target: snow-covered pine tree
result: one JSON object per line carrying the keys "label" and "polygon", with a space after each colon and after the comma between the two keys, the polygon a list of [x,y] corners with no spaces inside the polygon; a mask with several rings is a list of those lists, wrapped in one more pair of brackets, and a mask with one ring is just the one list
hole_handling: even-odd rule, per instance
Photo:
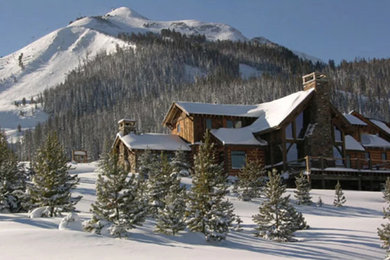
{"label": "snow-covered pine tree", "polygon": [[187,219],[186,223],[188,228],[192,231],[197,232],[203,232],[207,241],[212,240],[219,241],[225,239],[235,217],[233,213],[233,204],[224,198],[227,193],[227,175],[223,170],[222,166],[217,163],[214,148],[214,144],[210,142],[209,132],[205,132],[205,140],[199,147],[199,149],[194,159],[194,172],[191,190],[189,191],[186,213]]}
{"label": "snow-covered pine tree", "polygon": [[244,201],[249,201],[254,198],[260,197],[261,191],[265,184],[266,171],[265,170],[262,163],[259,161],[249,161],[247,160],[243,169],[239,172],[237,180],[234,187],[234,192],[238,194],[238,198]]}
{"label": "snow-covered pine tree", "polygon": [[185,221],[185,208],[186,196],[185,187],[180,185],[180,178],[178,178],[178,173],[174,172],[169,176],[171,185],[169,188],[168,193],[164,199],[164,207],[158,209],[157,221],[155,231],[166,234],[173,235],[177,234],[179,231],[184,230],[186,226]]}
{"label": "snow-covered pine tree", "polygon": [[96,202],[91,205],[92,219],[88,221],[84,222],[84,230],[99,234],[107,232],[113,236],[124,236],[128,229],[134,228],[136,225],[140,225],[144,222],[147,211],[147,206],[146,201],[141,198],[138,190],[139,186],[138,177],[134,174],[128,174],[118,163],[118,156],[112,152],[105,154],[100,162],[98,177],[96,184],[96,190],[97,198]]}
{"label": "snow-covered pine tree", "polygon": [[339,207],[343,206],[343,205],[346,201],[346,199],[343,192],[339,181],[337,181],[337,183],[335,187],[335,194],[334,203],[333,201],[334,206]]}
{"label": "snow-covered pine tree", "polygon": [[296,186],[296,190],[294,191],[294,195],[297,200],[297,204],[299,205],[301,204],[305,205],[309,205],[312,204],[310,193],[311,188],[307,176],[304,175],[302,171],[296,178],[295,182]]}
{"label": "snow-covered pine tree", "polygon": [[171,180],[170,176],[172,173],[172,168],[168,161],[167,156],[162,153],[159,165],[152,170],[149,174],[149,177],[146,183],[147,183],[146,194],[149,205],[149,213],[151,216],[156,217],[159,209],[163,209],[165,204],[164,201],[165,197],[168,193],[171,185]]}
{"label": "snow-covered pine tree", "polygon": [[274,170],[268,173],[269,180],[264,191],[265,199],[259,208],[259,214],[253,216],[253,221],[258,225],[256,229],[256,235],[266,239],[282,242],[291,241],[293,234],[296,230],[306,228],[307,226],[301,213],[298,213],[289,201],[289,196],[282,197],[286,189],[286,185],[281,185],[281,176]]}
{"label": "snow-covered pine tree", "polygon": [[67,158],[55,132],[48,134],[46,142],[37,151],[33,165],[34,175],[32,180],[32,184],[29,188],[29,192],[31,195],[31,199],[34,206],[43,207],[49,207],[49,217],[54,216],[61,212],[74,210],[74,206],[82,197],[72,198],[71,195],[71,189],[75,188],[79,181],[79,179],[77,175],[70,176],[69,171],[70,167],[67,163]]}
{"label": "snow-covered pine tree", "polygon": [[159,169],[160,160],[157,155],[152,153],[150,149],[146,149],[140,156],[138,160],[138,166],[139,164],[138,171],[139,177],[142,179],[148,179],[150,175],[154,173],[155,171]]}
{"label": "snow-covered pine tree", "polygon": [[176,150],[174,157],[173,157],[171,162],[172,168],[173,173],[177,173],[180,176],[189,176],[190,174],[191,167],[186,154],[184,151],[185,150],[178,150],[177,152]]}
{"label": "snow-covered pine tree", "polygon": [[17,159],[15,155],[9,148],[7,142],[6,137],[4,133],[0,131],[0,212],[18,212],[22,211],[27,210],[25,202],[26,200],[26,194],[25,192],[26,188],[25,175],[23,171],[18,167]]}

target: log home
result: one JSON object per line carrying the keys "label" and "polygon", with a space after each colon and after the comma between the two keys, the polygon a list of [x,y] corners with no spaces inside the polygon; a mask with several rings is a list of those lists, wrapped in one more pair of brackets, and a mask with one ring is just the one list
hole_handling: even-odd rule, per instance
{"label": "log home", "polygon": [[[159,138],[153,139],[145,135],[136,134],[134,130],[123,131],[125,121],[119,123],[120,129],[115,142],[115,147],[130,170],[137,170],[136,154],[152,147],[157,151],[171,152],[180,149],[193,153],[202,140],[206,130],[210,131],[212,140],[216,145],[219,159],[228,174],[235,175],[244,165],[246,160],[259,160],[268,168],[276,167],[291,174],[304,170],[309,174],[314,187],[331,187],[336,180],[350,180],[356,184],[346,186],[359,189],[377,189],[389,173],[390,139],[390,129],[386,123],[375,119],[369,119],[355,112],[343,115],[330,103],[330,89],[326,75],[312,73],[303,77],[303,90],[273,101],[254,105],[241,105],[211,104],[191,102],[174,102],[169,109],[162,124],[170,129],[171,135],[159,134]],[[377,177],[368,178],[374,185],[363,187],[362,183],[368,175]],[[148,140],[141,142],[143,138]],[[143,145],[137,146],[139,142]]]}

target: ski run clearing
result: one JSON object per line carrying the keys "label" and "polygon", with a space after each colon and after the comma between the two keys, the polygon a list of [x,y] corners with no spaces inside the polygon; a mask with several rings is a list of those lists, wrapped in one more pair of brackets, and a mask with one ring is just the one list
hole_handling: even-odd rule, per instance
{"label": "ski run clearing", "polygon": [[[251,216],[258,213],[259,200],[248,202],[239,201],[235,196],[230,195],[229,199],[234,203],[235,211],[243,220],[243,231],[231,231],[224,242],[206,242],[202,233],[182,232],[176,236],[168,236],[153,232],[155,223],[151,220],[147,220],[144,225],[131,231],[128,239],[119,239],[101,236],[79,231],[62,230],[58,228],[62,218],[28,218],[28,214],[0,214],[0,245],[1,259],[287,259],[384,259],[385,251],[379,247],[381,243],[377,235],[377,229],[383,221],[382,216],[382,209],[385,205],[382,192],[344,191],[347,201],[344,207],[339,208],[333,207],[334,190],[312,190],[311,194],[315,203],[321,197],[324,204],[322,207],[310,206],[294,206],[303,213],[311,229],[295,232],[297,242],[281,243],[273,242],[258,238],[254,236],[254,225]],[[78,173],[81,180],[74,194],[84,196],[77,206],[81,220],[90,218],[89,208],[91,203],[95,200],[95,186],[97,162],[73,165],[72,173]],[[190,186],[191,180],[188,178],[183,178],[182,182]],[[293,202],[293,189],[287,189]]]}

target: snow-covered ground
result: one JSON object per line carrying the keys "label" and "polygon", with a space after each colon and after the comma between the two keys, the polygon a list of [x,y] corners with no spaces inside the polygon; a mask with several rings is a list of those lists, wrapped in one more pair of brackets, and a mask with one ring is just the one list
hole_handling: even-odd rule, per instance
{"label": "snow-covered ground", "polygon": [[[336,208],[332,206],[334,190],[311,190],[315,202],[320,195],[324,203],[324,207],[306,206],[297,206],[298,210],[302,211],[311,228],[307,230],[296,232],[296,237],[300,242],[280,243],[267,241],[253,236],[253,223],[250,217],[258,212],[259,201],[247,202],[238,201],[233,195],[228,198],[235,204],[236,213],[243,219],[243,231],[229,233],[226,241],[211,243],[205,241],[203,235],[198,233],[183,232],[176,236],[161,235],[153,232],[153,221],[147,221],[142,227],[132,230],[129,239],[117,239],[95,235],[85,232],[61,230],[57,228],[62,218],[53,218],[29,219],[26,214],[0,214],[0,259],[218,259],[359,259],[383,259],[385,252],[380,247],[380,243],[375,230],[383,223],[382,216],[382,209],[384,202],[381,192],[344,191],[347,199],[345,207],[341,208]],[[87,164],[78,164],[73,172],[78,174],[81,179],[80,184],[75,193],[84,196],[77,206],[82,219],[89,218],[89,206],[95,199],[96,162]],[[188,185],[191,180],[187,178],[182,181]]]}

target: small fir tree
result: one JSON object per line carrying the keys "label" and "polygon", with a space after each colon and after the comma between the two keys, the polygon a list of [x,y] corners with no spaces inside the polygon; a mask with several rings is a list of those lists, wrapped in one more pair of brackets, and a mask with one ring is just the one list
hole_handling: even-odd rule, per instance
{"label": "small fir tree", "polygon": [[0,212],[18,212],[27,210],[27,199],[25,191],[26,189],[26,181],[25,183],[26,176],[23,171],[19,168],[16,156],[9,148],[7,142],[6,137],[4,133],[0,131]]}
{"label": "small fir tree", "polygon": [[194,159],[194,173],[191,190],[189,191],[186,213],[187,219],[186,223],[188,228],[192,231],[197,232],[203,232],[207,241],[212,240],[219,241],[225,239],[235,217],[233,213],[233,204],[224,198],[228,191],[227,175],[223,170],[222,166],[216,163],[216,159],[214,149],[214,145],[210,141],[209,132],[205,133],[205,141],[199,146],[199,150]]}
{"label": "small fir tree", "polygon": [[250,201],[251,199],[260,197],[261,191],[265,184],[266,171],[260,161],[249,161],[247,160],[244,168],[240,171],[238,175],[238,179],[235,184],[234,188],[234,192],[238,194],[238,198],[244,201]]}
{"label": "small fir tree", "polygon": [[308,205],[312,204],[310,193],[311,188],[307,176],[304,175],[302,171],[296,178],[295,182],[296,186],[296,190],[294,192],[295,197],[297,200],[297,204],[299,205],[303,204],[304,205]]}
{"label": "small fir tree", "polygon": [[156,217],[159,209],[163,209],[165,205],[164,201],[165,197],[168,193],[171,185],[172,185],[172,181],[171,177],[172,169],[171,165],[168,162],[167,156],[165,154],[161,154],[161,159],[159,165],[149,173],[149,178],[147,181],[146,195],[149,203],[149,212],[151,216]]}
{"label": "small fir tree", "polygon": [[146,201],[138,194],[139,184],[136,174],[128,174],[118,163],[118,156],[112,152],[105,154],[99,165],[99,172],[96,184],[96,190],[97,198],[96,202],[91,205],[92,219],[84,223],[84,230],[99,234],[105,233],[104,229],[107,229],[111,236],[124,236],[128,229],[134,228],[144,222],[147,211],[147,206]]}
{"label": "small fir tree", "polygon": [[180,176],[189,176],[190,174],[191,167],[189,162],[188,161],[186,153],[182,150],[177,150],[179,151],[176,151],[174,156],[171,161],[172,171]]}
{"label": "small fir tree", "polygon": [[156,231],[162,233],[172,235],[176,235],[179,231],[184,230],[186,226],[184,214],[185,214],[185,205],[186,199],[185,187],[181,186],[177,173],[174,172],[169,176],[171,185],[167,194],[164,199],[164,207],[159,209],[158,210],[157,220],[156,227]]}
{"label": "small fir tree", "polygon": [[297,212],[293,206],[289,203],[289,196],[282,197],[286,189],[286,185],[281,185],[281,178],[275,169],[274,171],[268,173],[269,180],[264,191],[265,199],[259,208],[259,214],[253,216],[253,221],[258,225],[256,229],[256,235],[266,239],[282,242],[291,241],[293,234],[296,230],[308,228],[301,213]]}
{"label": "small fir tree", "polygon": [[159,159],[157,155],[152,153],[151,150],[147,149],[140,155],[138,162],[139,163],[138,172],[138,173],[141,179],[148,179],[152,173],[153,175],[155,171],[159,169],[159,163],[160,165]]}
{"label": "small fir tree", "polygon": [[69,171],[70,167],[67,163],[67,159],[62,146],[61,146],[55,133],[52,133],[48,135],[46,142],[38,149],[33,163],[34,175],[32,180],[32,184],[29,188],[29,192],[31,196],[32,203],[36,206],[41,207],[48,207],[50,217],[54,216],[61,212],[74,210],[74,206],[82,197],[72,198],[71,195],[71,190],[77,186],[79,179],[76,175],[70,176]]}
{"label": "small fir tree", "polygon": [[343,206],[343,205],[346,201],[346,199],[343,192],[339,181],[337,181],[337,183],[335,187],[335,194],[334,203],[333,201],[334,206],[339,207]]}

